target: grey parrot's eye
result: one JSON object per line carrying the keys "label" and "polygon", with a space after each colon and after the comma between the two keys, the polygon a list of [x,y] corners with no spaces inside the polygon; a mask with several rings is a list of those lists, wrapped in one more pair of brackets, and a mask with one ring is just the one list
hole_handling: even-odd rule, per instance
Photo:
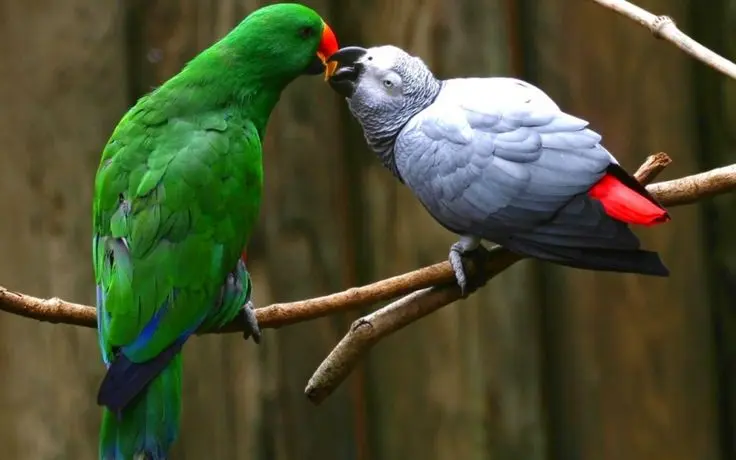
{"label": "grey parrot's eye", "polygon": [[384,79],[382,83],[383,83],[384,87],[389,88],[393,87],[393,83],[392,81],[388,79]]}

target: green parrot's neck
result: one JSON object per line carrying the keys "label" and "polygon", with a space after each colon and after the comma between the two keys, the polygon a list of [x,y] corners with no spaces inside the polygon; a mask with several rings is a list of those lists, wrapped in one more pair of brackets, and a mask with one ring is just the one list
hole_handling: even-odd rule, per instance
{"label": "green parrot's neck", "polygon": [[157,109],[167,112],[169,116],[186,116],[212,110],[225,109],[235,110],[252,121],[258,130],[263,135],[271,113],[277,103],[284,88],[299,75],[286,74],[258,59],[249,59],[241,53],[236,53],[224,42],[220,42],[197,56],[178,74],[167,82],[151,95],[151,101]]}

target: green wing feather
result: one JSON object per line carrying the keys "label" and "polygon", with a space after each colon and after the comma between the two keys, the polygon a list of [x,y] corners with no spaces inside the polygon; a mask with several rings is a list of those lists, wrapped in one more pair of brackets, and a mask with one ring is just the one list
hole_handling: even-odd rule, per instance
{"label": "green wing feather", "polygon": [[[105,362],[111,362],[115,348],[128,346],[125,353],[132,362],[144,362],[154,357],[185,333],[197,327],[217,304],[217,298],[228,273],[234,269],[259,213],[263,179],[261,143],[256,129],[250,121],[233,111],[225,109],[181,117],[167,117],[142,101],[122,119],[104,150],[95,185],[93,254],[96,282],[104,300],[104,310],[100,328],[100,342]],[[154,331],[142,341],[142,331],[160,308],[167,308]],[[123,242],[128,253],[118,256],[110,249],[111,241]],[[222,323],[231,320],[237,310],[230,315],[222,315]]]}

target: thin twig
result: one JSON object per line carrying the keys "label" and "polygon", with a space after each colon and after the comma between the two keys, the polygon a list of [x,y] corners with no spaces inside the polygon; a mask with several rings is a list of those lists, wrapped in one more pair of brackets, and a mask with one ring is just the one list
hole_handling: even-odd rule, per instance
{"label": "thin twig", "polygon": [[637,22],[651,31],[655,37],[667,40],[688,54],[726,75],[736,79],[736,64],[721,56],[702,45],[678,29],[673,19],[667,16],[657,16],[625,0],[591,0]]}
{"label": "thin twig", "polygon": [[641,184],[649,184],[668,166],[672,163],[672,159],[664,152],[659,152],[649,156],[633,175]]}
{"label": "thin twig", "polygon": [[714,195],[722,194],[736,189],[736,185],[729,180],[730,177],[736,177],[736,165],[730,165],[702,173],[668,181],[656,183],[649,186],[648,190],[669,206],[677,206],[692,203]]}
{"label": "thin twig", "polygon": [[[315,404],[319,404],[337,388],[350,373],[357,363],[378,341],[444,306],[462,298],[457,283],[452,282],[447,284],[415,292],[353,322],[348,332],[314,372],[305,389],[306,396]],[[491,251],[490,262],[483,273],[482,285],[523,258],[496,245]],[[650,182],[672,161],[664,152],[649,156],[633,176],[644,185]],[[661,188],[660,192],[653,195],[668,205],[666,197],[678,194],[669,187]],[[697,193],[702,190],[690,186],[689,193]],[[691,178],[679,179],[678,187]],[[736,171],[732,171],[732,177],[736,178]],[[715,182],[711,179],[708,183]],[[731,186],[736,187],[736,183]]]}

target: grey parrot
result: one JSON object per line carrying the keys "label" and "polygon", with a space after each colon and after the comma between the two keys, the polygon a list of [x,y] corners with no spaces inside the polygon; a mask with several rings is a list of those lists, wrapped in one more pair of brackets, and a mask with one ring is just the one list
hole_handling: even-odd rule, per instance
{"label": "grey parrot", "polygon": [[588,122],[563,112],[541,89],[516,78],[462,78],[439,80],[422,60],[394,46],[380,46],[367,49],[353,46],[343,48],[329,58],[339,65],[328,81],[333,89],[346,98],[350,111],[360,124],[368,145],[396,178],[410,188],[429,214],[444,227],[461,237],[450,248],[449,259],[462,292],[466,293],[467,279],[461,258],[479,248],[482,239],[499,244],[519,254],[575,268],[663,276],[670,274],[657,253],[640,249],[640,241],[627,224],[652,225],[671,220],[667,211],[601,146],[601,136],[588,128]]}

